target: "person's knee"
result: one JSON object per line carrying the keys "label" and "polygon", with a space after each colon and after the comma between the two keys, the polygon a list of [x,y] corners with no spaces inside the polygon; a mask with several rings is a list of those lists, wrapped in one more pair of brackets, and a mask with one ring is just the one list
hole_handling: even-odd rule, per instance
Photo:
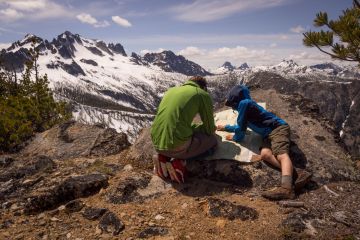
{"label": "person's knee", "polygon": [[272,155],[272,151],[269,149],[263,148],[261,151],[261,158],[266,161],[270,160],[271,159],[273,154]]}

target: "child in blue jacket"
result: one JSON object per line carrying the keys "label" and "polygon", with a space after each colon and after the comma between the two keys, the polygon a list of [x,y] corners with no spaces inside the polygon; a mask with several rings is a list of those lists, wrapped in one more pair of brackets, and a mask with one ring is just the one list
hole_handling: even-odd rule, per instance
{"label": "child in blue jacket", "polygon": [[[280,169],[282,174],[281,179],[281,186],[265,192],[261,195],[271,200],[294,199],[295,197],[293,181],[293,167],[292,162],[289,156],[290,136],[290,127],[285,121],[272,113],[267,111],[253,100],[251,99],[249,91],[247,87],[243,85],[234,86],[229,93],[225,104],[238,112],[237,124],[233,125],[217,125],[217,130],[232,132],[235,133],[227,136],[226,139],[237,142],[241,142],[245,136],[247,127],[248,127],[263,137],[263,143],[261,149],[261,159]],[[299,173],[295,182],[295,186],[297,189],[302,187],[311,179],[311,174],[304,171],[303,173]]]}

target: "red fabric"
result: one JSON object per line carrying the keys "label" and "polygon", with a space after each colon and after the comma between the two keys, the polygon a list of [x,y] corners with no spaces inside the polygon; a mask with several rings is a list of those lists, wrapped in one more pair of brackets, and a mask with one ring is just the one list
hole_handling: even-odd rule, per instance
{"label": "red fabric", "polygon": [[178,177],[184,181],[186,177],[186,171],[185,160],[179,159],[174,159],[171,163],[173,167],[176,172]]}
{"label": "red fabric", "polygon": [[168,157],[164,155],[160,154],[158,154],[158,158],[159,162],[165,163],[170,161],[171,159],[171,157]]}

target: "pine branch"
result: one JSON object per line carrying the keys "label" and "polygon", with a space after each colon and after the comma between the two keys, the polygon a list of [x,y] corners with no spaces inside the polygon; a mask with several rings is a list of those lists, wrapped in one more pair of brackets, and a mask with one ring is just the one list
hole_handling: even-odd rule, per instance
{"label": "pine branch", "polygon": [[360,7],[360,2],[357,0],[353,0],[354,2],[354,6],[358,7],[359,9]]}
{"label": "pine branch", "polygon": [[[359,61],[359,60],[347,58],[340,57],[336,55],[326,51],[320,47],[317,43],[313,41],[309,38],[307,37],[306,33],[303,33],[304,37],[310,40],[312,45],[316,47],[318,50],[332,57],[333,58],[334,58],[346,61]],[[334,47],[332,44],[331,47]]]}

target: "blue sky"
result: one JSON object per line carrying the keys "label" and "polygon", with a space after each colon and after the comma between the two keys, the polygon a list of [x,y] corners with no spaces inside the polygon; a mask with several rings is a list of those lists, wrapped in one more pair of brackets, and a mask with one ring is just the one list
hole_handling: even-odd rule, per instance
{"label": "blue sky", "polygon": [[342,11],[352,5],[352,0],[0,0],[0,47],[12,42],[23,38],[26,33],[31,33],[50,41],[55,37],[66,30],[77,33],[86,38],[100,39],[106,42],[122,43],[129,55],[133,51],[139,53],[167,49],[183,55],[206,68],[214,68],[221,65],[225,61],[230,61],[237,66],[245,62],[251,65],[267,65],[279,63],[283,59],[293,59],[300,64],[311,64],[331,60],[313,48],[307,48],[302,45],[302,32],[311,29],[316,29],[311,25],[315,16],[319,11],[326,11],[331,19],[337,18]]}

